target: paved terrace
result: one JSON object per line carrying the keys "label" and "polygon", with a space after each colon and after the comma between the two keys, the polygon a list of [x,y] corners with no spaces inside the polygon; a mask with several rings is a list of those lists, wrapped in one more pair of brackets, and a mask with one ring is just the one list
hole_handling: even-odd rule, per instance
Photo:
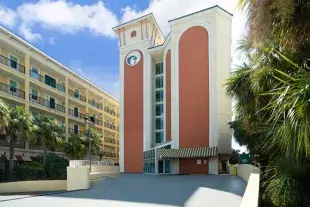
{"label": "paved terrace", "polygon": [[51,193],[39,196],[35,195],[0,195],[0,207],[18,207],[22,206],[41,207],[51,207],[72,206],[76,207],[95,206],[101,206],[112,207],[116,206],[123,207],[147,207],[151,206],[155,207],[182,206],[196,206],[194,207],[205,206],[210,207],[214,206],[219,207],[223,206],[235,207],[239,206],[246,187],[246,182],[236,176],[222,175],[172,176],[157,176],[138,174],[123,174],[115,178],[108,178],[100,181],[92,182],[90,190],[85,190],[70,192]]}

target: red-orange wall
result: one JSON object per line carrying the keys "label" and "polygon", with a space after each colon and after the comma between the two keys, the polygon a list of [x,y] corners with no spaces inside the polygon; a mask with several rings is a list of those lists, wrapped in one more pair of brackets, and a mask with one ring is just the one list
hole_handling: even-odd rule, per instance
{"label": "red-orange wall", "polygon": [[209,161],[207,159],[207,163],[204,163],[204,160],[206,159],[201,159],[201,164],[197,164],[197,160],[199,159],[180,159],[179,162],[179,174],[208,174],[208,165]]}
{"label": "red-orange wall", "polygon": [[166,79],[166,139],[167,141],[171,140],[171,52],[169,49],[166,55],[166,61],[165,59],[166,68],[166,75],[165,73]]}
{"label": "red-orange wall", "polygon": [[124,62],[124,172],[143,172],[143,55],[140,51],[141,56],[141,60],[138,64],[134,66],[128,66],[125,58]]}
{"label": "red-orange wall", "polygon": [[209,146],[209,54],[208,49],[209,39],[207,30],[200,26],[194,26],[185,31],[182,35],[179,42],[179,148],[194,147]]}

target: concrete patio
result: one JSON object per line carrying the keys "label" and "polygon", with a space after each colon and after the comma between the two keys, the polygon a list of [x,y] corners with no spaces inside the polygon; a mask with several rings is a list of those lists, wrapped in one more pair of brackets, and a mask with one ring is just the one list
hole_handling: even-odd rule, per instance
{"label": "concrete patio", "polygon": [[223,175],[171,176],[157,176],[138,174],[123,174],[114,178],[108,178],[100,181],[92,182],[90,190],[85,190],[70,192],[62,192],[38,196],[36,195],[6,195],[0,196],[1,207],[13,207],[24,206],[41,207],[42,205],[46,207],[63,206],[89,206],[93,205],[102,206],[135,206],[139,207],[156,206],[206,206],[210,207],[215,206],[219,207],[226,206],[228,202],[230,207],[239,207],[243,195],[247,184],[244,180],[236,176]]}

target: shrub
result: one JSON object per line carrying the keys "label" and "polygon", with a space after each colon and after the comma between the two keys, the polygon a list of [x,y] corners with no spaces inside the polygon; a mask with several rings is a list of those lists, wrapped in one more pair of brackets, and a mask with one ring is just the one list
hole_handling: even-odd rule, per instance
{"label": "shrub", "polygon": [[48,153],[46,157],[46,164],[44,165],[44,161],[43,155],[39,155],[35,160],[37,160],[28,163],[24,163],[19,166],[15,169],[16,175],[16,179],[19,180],[65,180],[67,176],[67,166],[69,165],[69,161],[67,159],[59,157],[59,156],[53,153]]}

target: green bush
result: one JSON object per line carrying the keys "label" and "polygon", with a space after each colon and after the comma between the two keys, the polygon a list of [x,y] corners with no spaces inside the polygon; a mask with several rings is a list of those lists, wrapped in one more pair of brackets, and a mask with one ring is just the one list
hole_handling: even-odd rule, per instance
{"label": "green bush", "polygon": [[65,180],[67,176],[67,166],[69,165],[69,161],[67,159],[59,157],[59,156],[53,153],[48,153],[46,156],[46,164],[44,165],[43,159],[43,155],[39,155],[36,159],[36,161],[33,161],[28,163],[24,163],[19,166],[15,168],[16,180]]}

